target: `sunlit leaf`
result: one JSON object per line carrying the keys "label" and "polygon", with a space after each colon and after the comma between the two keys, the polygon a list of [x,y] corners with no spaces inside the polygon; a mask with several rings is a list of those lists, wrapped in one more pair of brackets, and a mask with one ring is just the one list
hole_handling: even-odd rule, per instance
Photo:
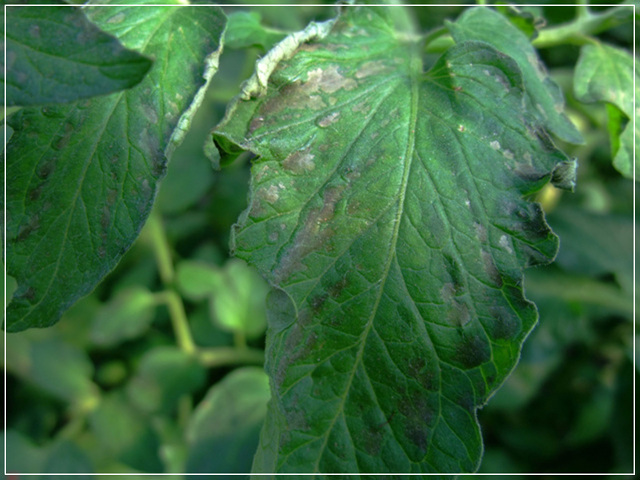
{"label": "sunlit leaf", "polygon": [[[616,169],[629,178],[633,178],[633,166],[640,164],[640,153],[636,152],[636,156],[634,161],[634,145],[640,145],[640,108],[634,112],[634,98],[640,94],[640,77],[635,73],[635,93],[634,89],[634,62],[633,57],[628,51],[602,43],[586,45],[582,47],[579,60],[574,73],[574,86],[576,97],[580,100],[587,103],[598,102],[607,102],[613,106],[609,113],[609,126],[612,147],[613,163]],[[627,118],[622,118],[616,109],[620,111]]]}
{"label": "sunlit leaf", "polygon": [[[515,61],[484,42],[460,42],[429,68],[422,63],[421,46],[407,31],[396,31],[400,11],[385,8],[347,7],[334,25],[317,26],[301,45],[289,42],[266,59],[277,62],[261,71],[272,71],[267,84],[235,102],[213,136],[220,148],[233,154],[244,148],[258,155],[252,170],[251,199],[234,232],[233,252],[257,267],[275,289],[270,296],[266,370],[271,379],[272,397],[253,469],[257,472],[465,472],[476,470],[483,449],[475,414],[516,364],[522,343],[536,321],[536,308],[522,296],[523,267],[551,261],[557,249],[557,240],[546,224],[539,206],[522,199],[550,181],[557,166],[568,162],[543,133],[538,113],[532,114],[525,106],[523,77]],[[566,177],[561,182],[569,188],[573,179]]]}

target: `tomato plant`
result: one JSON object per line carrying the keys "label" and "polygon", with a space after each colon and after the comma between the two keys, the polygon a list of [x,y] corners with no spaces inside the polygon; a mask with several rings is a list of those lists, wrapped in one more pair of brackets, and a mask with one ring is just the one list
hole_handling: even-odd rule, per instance
{"label": "tomato plant", "polygon": [[[519,5],[423,6],[347,4],[292,7],[250,7],[104,2],[75,5],[5,5],[5,258],[8,393],[7,472],[212,473],[440,473],[631,470],[631,400],[633,380],[633,182],[637,139],[632,42],[635,5],[553,7]],[[577,448],[606,451],[601,462],[572,458]],[[546,391],[557,401],[583,399],[570,413],[547,399]]]}

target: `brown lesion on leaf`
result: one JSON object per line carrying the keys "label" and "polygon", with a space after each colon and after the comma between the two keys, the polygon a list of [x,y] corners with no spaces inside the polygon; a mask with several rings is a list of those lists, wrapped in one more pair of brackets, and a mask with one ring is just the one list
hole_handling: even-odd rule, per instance
{"label": "brown lesion on leaf", "polygon": [[279,262],[279,266],[274,272],[275,283],[282,283],[297,271],[304,269],[300,261],[310,253],[322,249],[329,252],[332,248],[331,240],[335,233],[334,229],[329,223],[333,220],[337,203],[341,200],[346,186],[341,185],[325,188],[322,206],[310,210],[302,225],[294,235],[291,245],[286,249]]}
{"label": "brown lesion on leaf", "polygon": [[327,290],[329,294],[332,298],[337,299],[341,295],[343,291],[349,284],[349,282],[346,275],[329,287]]}
{"label": "brown lesion on leaf", "polygon": [[390,73],[393,69],[387,62],[386,60],[377,60],[366,62],[359,67],[355,74],[356,79],[362,79],[374,75],[378,75]]}
{"label": "brown lesion on leaf", "polygon": [[290,171],[295,174],[300,174],[313,171],[315,169],[315,165],[314,161],[315,155],[311,153],[311,147],[304,148],[306,149],[296,151],[286,157],[282,164],[283,168]]}
{"label": "brown lesion on leaf", "polygon": [[58,161],[57,157],[48,157],[37,167],[36,174],[43,180],[48,178],[53,172]]}
{"label": "brown lesion on leaf", "polygon": [[349,91],[357,88],[357,83],[354,79],[347,77],[340,73],[338,65],[331,65],[324,68],[319,67],[308,72],[307,81],[304,85],[304,89],[309,93],[318,92],[322,92],[331,94],[341,89]]}
{"label": "brown lesion on leaf", "polygon": [[30,201],[33,202],[37,201],[40,197],[41,195],[46,182],[41,182],[40,184],[33,188],[29,190],[28,196]]}
{"label": "brown lesion on leaf", "polygon": [[33,214],[35,215],[30,216],[27,223],[22,225],[19,230],[18,234],[16,238],[18,242],[26,240],[29,236],[40,228],[40,220],[38,214]]}
{"label": "brown lesion on leaf", "polygon": [[481,257],[484,270],[488,278],[495,286],[500,287],[502,286],[502,279],[491,254],[483,249],[481,252]]}

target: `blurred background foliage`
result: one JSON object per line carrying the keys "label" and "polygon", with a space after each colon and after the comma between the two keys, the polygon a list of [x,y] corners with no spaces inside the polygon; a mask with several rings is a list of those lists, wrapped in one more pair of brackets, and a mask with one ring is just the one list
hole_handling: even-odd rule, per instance
{"label": "blurred background foliage", "polygon": [[[114,473],[249,472],[269,394],[268,381],[261,367],[266,323],[264,300],[268,288],[262,279],[241,261],[228,258],[229,230],[246,204],[251,159],[244,155],[222,171],[212,169],[212,153],[203,148],[212,127],[222,118],[226,104],[238,92],[241,81],[251,75],[255,59],[286,32],[302,29],[308,21],[329,18],[334,10],[321,6],[226,8],[233,15],[220,68],[182,146],[175,153],[157,197],[156,208],[138,240],[117,267],[94,292],[77,303],[55,327],[7,335],[7,468],[8,472],[59,473]],[[586,139],[583,146],[562,145],[568,154],[579,158],[578,187],[573,195],[548,188],[539,195],[549,223],[562,241],[556,263],[527,272],[525,283],[527,296],[538,305],[541,320],[525,344],[518,367],[479,415],[485,441],[485,456],[480,472],[630,472],[633,467],[633,385],[640,366],[633,359],[633,184],[612,167],[605,103],[583,104],[573,99],[573,76],[580,45],[567,44],[541,49],[541,57],[566,95],[568,112]],[[425,32],[457,17],[465,7],[454,5],[412,9]],[[573,20],[576,7],[555,7],[550,5],[524,8],[535,19],[544,18],[550,26]],[[600,38],[614,45],[629,49],[634,38],[629,24],[607,30]],[[16,282],[6,279],[9,299]]]}

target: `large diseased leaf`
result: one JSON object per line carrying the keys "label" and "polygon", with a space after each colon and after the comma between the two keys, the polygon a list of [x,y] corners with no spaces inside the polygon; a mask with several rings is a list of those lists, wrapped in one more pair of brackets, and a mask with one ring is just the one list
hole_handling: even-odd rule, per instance
{"label": "large diseased leaf", "polygon": [[125,49],[116,38],[103,32],[87,20],[79,8],[68,6],[21,6],[7,7],[6,55],[7,61],[7,106],[19,105],[23,106],[65,102],[113,92],[134,86],[140,82],[151,66],[152,61],[133,51]]}
{"label": "large diseased leaf", "polygon": [[521,70],[525,86],[525,98],[527,107],[541,122],[548,131],[563,140],[577,144],[582,143],[582,138],[580,134],[563,112],[564,108],[564,101],[560,87],[549,77],[544,66],[540,60],[528,37],[506,18],[493,10],[485,7],[480,7],[466,10],[457,21],[447,24],[449,29],[456,42],[474,40],[486,42],[515,60]]}
{"label": "large diseased leaf", "polygon": [[7,270],[19,283],[7,313],[7,328],[16,331],[32,326],[47,326],[57,321],[63,311],[77,299],[90,291],[103,276],[112,269],[137,235],[150,210],[157,183],[165,171],[167,156],[180,139],[216,67],[225,20],[220,8],[190,8],[180,4],[169,4],[164,7],[106,6],[89,8],[88,15],[101,27],[116,35],[125,45],[156,59],[154,66],[143,82],[127,91],[56,107],[26,108],[11,117],[10,123],[15,132],[7,148]]}
{"label": "large diseased leaf", "polygon": [[[632,55],[627,51],[605,44],[592,44],[582,47],[579,60],[576,66],[574,77],[574,86],[576,97],[580,100],[587,103],[598,102],[606,102],[612,105],[609,118],[612,147],[613,163],[616,169],[629,178],[633,178],[634,165],[640,164],[639,155],[637,151],[634,160],[634,145],[640,144],[640,110],[634,111],[634,99],[640,92],[640,79],[636,71],[634,76],[634,60]],[[626,118],[626,125],[622,125],[622,117],[620,111]],[[636,89],[634,93],[634,84]]]}
{"label": "large diseased leaf", "polygon": [[524,106],[522,74],[514,61],[485,43],[467,42],[453,47],[425,74],[420,49],[405,32],[396,32],[385,8],[351,7],[344,12],[327,35],[290,51],[272,73],[265,96],[237,100],[213,135],[218,145],[235,153],[239,147],[259,155],[253,167],[250,203],[234,232],[233,253],[256,266],[275,288],[270,296],[266,368],[271,380],[272,398],[253,469],[258,472],[468,472],[476,470],[483,450],[475,413],[517,363],[521,344],[537,320],[536,308],[522,296],[523,266],[550,262],[558,243],[546,224],[539,206],[522,199],[546,184],[566,158],[556,150]]}

